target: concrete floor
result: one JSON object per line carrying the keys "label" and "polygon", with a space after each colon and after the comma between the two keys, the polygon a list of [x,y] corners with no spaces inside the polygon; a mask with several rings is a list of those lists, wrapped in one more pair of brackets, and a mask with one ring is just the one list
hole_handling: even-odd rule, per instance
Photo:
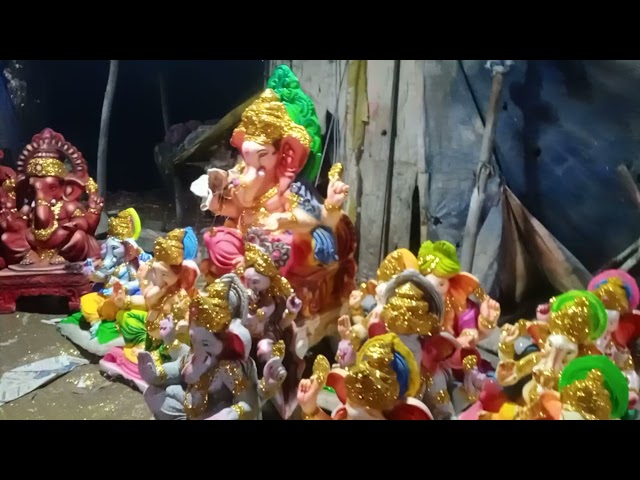
{"label": "concrete floor", "polygon": [[0,420],[11,419],[84,420],[146,420],[151,419],[151,415],[139,392],[122,383],[111,381],[101,375],[98,368],[97,359],[80,353],[74,345],[58,333],[55,326],[43,323],[42,319],[60,318],[65,315],[47,315],[32,313],[17,313],[9,315],[0,315],[0,375],[9,370],[39,360],[64,354],[89,359],[92,364],[80,366],[67,374],[56,379],[47,385],[0,407]]}

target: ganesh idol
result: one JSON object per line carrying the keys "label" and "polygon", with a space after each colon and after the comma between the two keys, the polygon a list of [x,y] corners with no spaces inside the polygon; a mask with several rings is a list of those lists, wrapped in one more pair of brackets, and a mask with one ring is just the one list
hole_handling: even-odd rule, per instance
{"label": "ganesh idol", "polygon": [[331,168],[327,198],[323,200],[313,186],[321,166],[321,129],[312,100],[302,91],[298,80],[287,66],[278,66],[268,82],[268,88],[244,112],[240,123],[233,133],[231,144],[239,150],[242,159],[230,170],[213,169],[192,184],[191,191],[202,198],[201,208],[227,218],[225,225],[205,233],[204,240],[210,257],[200,265],[204,276],[210,279],[232,272],[243,261],[245,236],[250,229],[258,228],[268,232],[273,243],[283,242],[289,245],[291,254],[281,271],[303,303],[301,313],[304,318],[331,311],[337,316],[337,311],[355,287],[355,262],[353,258],[356,244],[355,230],[350,220],[341,210],[348,193],[348,186],[341,181],[341,165],[337,164]]}
{"label": "ganesh idol", "polygon": [[[34,136],[19,157],[15,177],[4,181],[3,189],[14,202],[8,213],[3,210],[1,253],[5,264],[35,265],[45,267],[61,265],[67,262],[82,262],[89,258],[99,258],[100,248],[94,237],[99,221],[104,202],[99,195],[96,183],[90,178],[86,162],[81,153],[60,134],[46,127],[41,133]],[[80,200],[85,191],[88,195],[88,203]]]}

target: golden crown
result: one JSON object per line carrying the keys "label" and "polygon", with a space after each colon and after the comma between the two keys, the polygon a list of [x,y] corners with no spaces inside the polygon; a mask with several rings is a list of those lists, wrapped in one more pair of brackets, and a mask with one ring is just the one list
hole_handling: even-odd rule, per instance
{"label": "golden crown", "polygon": [[407,335],[412,334],[425,335],[429,335],[437,331],[440,327],[440,321],[439,317],[429,311],[429,304],[424,298],[424,293],[411,282],[407,282],[395,290],[395,295],[389,299],[383,307],[381,315],[390,331],[399,335]]}
{"label": "golden crown", "polygon": [[625,290],[623,281],[617,277],[611,277],[604,283],[597,288],[594,293],[602,302],[607,310],[612,310],[624,313],[629,310],[629,301]]}
{"label": "golden crown", "polygon": [[229,304],[227,300],[228,288],[223,282],[217,280],[206,289],[208,296],[197,295],[191,305],[197,307],[197,314],[189,321],[195,326],[202,327],[213,333],[218,333],[227,329],[232,319],[232,313]]}
{"label": "golden crown", "polygon": [[256,272],[270,279],[271,283],[269,291],[272,295],[277,296],[289,297],[294,293],[292,288],[287,280],[281,275],[279,270],[268,253],[252,243],[245,243],[244,266],[236,272],[241,276],[247,268],[254,268]]}
{"label": "golden crown", "polygon": [[306,129],[302,126],[296,124],[291,118],[276,92],[271,89],[267,89],[243,112],[241,122],[234,132],[243,132],[245,141],[252,141],[262,145],[272,144],[276,141],[288,137],[295,138],[308,149],[311,144],[311,139]]}
{"label": "golden crown", "polygon": [[28,162],[26,172],[28,176],[45,177],[54,177],[63,178],[67,176],[69,172],[64,163],[58,159],[50,157],[37,157]]}
{"label": "golden crown", "polygon": [[607,420],[611,419],[612,405],[609,392],[605,386],[603,374],[598,370],[591,370],[584,380],[578,380],[563,388],[561,395],[564,409],[581,414],[585,419],[592,420]]}
{"label": "golden crown", "polygon": [[550,333],[563,335],[578,345],[582,345],[588,342],[591,330],[589,302],[585,297],[578,297],[570,304],[557,311],[551,313],[548,322]]}
{"label": "golden crown", "polygon": [[184,259],[184,245],[183,247],[184,230],[180,229],[175,229],[167,234],[166,238],[161,237],[157,238],[154,244],[154,258],[169,265],[176,266],[181,264]]}
{"label": "golden crown", "polygon": [[400,387],[395,373],[391,365],[394,358],[392,345],[385,343],[379,343],[368,346],[365,343],[366,350],[363,354],[364,359],[349,369],[345,380],[345,384],[349,400],[357,404],[376,410],[383,411],[391,409],[398,399],[400,392]]}
{"label": "golden crown", "polygon": [[117,216],[113,217],[108,220],[108,229],[107,233],[108,235],[122,240],[135,237],[135,227],[133,219],[127,211],[121,211]]}

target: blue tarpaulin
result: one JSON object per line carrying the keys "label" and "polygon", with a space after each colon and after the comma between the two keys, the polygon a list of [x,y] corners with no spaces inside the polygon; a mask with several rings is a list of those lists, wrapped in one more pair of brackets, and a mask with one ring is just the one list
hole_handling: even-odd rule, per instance
{"label": "blue tarpaulin", "polygon": [[[581,60],[577,61],[518,60],[505,78],[495,140],[499,170],[504,182],[532,215],[589,270],[595,271],[640,237],[640,213],[616,168],[624,164],[635,176],[639,173],[640,127],[640,68],[633,65],[640,62]],[[427,161],[432,180],[429,202],[430,231],[437,237],[461,241],[478,159],[482,126],[478,119],[485,114],[491,90],[492,76],[484,66],[485,60],[458,61],[448,74],[444,68],[431,75],[432,87],[427,86],[427,112],[430,88],[433,96],[444,97],[446,105],[432,111],[430,139],[432,143]],[[489,204],[498,200],[494,182],[488,195]]]}
{"label": "blue tarpaulin", "polygon": [[[640,144],[635,134],[640,127],[640,97],[638,93],[639,78],[616,61],[579,60],[575,61],[561,60],[557,61],[519,60],[506,76],[503,91],[503,102],[496,133],[496,148],[501,171],[509,187],[531,213],[570,251],[590,270],[596,270],[640,237],[640,213],[631,196],[624,188],[617,167],[622,164],[636,171]],[[464,67],[473,93],[485,109],[491,86],[491,77],[485,69]]]}

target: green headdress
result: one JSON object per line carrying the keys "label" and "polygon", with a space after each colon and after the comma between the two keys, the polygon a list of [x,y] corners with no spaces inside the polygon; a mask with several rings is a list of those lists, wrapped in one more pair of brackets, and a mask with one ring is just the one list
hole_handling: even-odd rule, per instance
{"label": "green headdress", "polygon": [[629,389],[626,377],[613,362],[603,355],[590,355],[575,359],[566,366],[562,372],[559,383],[564,408],[580,413],[584,418],[596,420],[618,419],[624,416],[627,411],[629,399]]}
{"label": "green headdress", "polygon": [[[272,143],[286,138],[295,139],[301,147],[305,149],[302,158],[293,158],[293,163],[287,166],[290,172],[297,174],[301,170],[302,175],[309,180],[315,180],[319,172],[322,158],[322,138],[321,129],[314,105],[310,97],[302,91],[299,81],[288,66],[280,65],[274,71],[267,84],[267,90],[243,112],[241,123],[234,132],[232,140],[233,145],[240,149],[242,140],[250,139],[262,144]],[[294,157],[300,152],[294,152]]]}
{"label": "green headdress", "polygon": [[449,278],[461,273],[461,266],[457,256],[456,247],[448,241],[439,241],[435,242],[427,241],[420,246],[418,256],[420,271],[423,275],[433,274],[441,278]]}
{"label": "green headdress", "polygon": [[553,334],[560,334],[565,336],[575,343],[581,345],[596,341],[605,331],[608,320],[606,310],[601,300],[591,292],[578,290],[571,290],[551,300],[551,311],[549,321],[549,331]]}

